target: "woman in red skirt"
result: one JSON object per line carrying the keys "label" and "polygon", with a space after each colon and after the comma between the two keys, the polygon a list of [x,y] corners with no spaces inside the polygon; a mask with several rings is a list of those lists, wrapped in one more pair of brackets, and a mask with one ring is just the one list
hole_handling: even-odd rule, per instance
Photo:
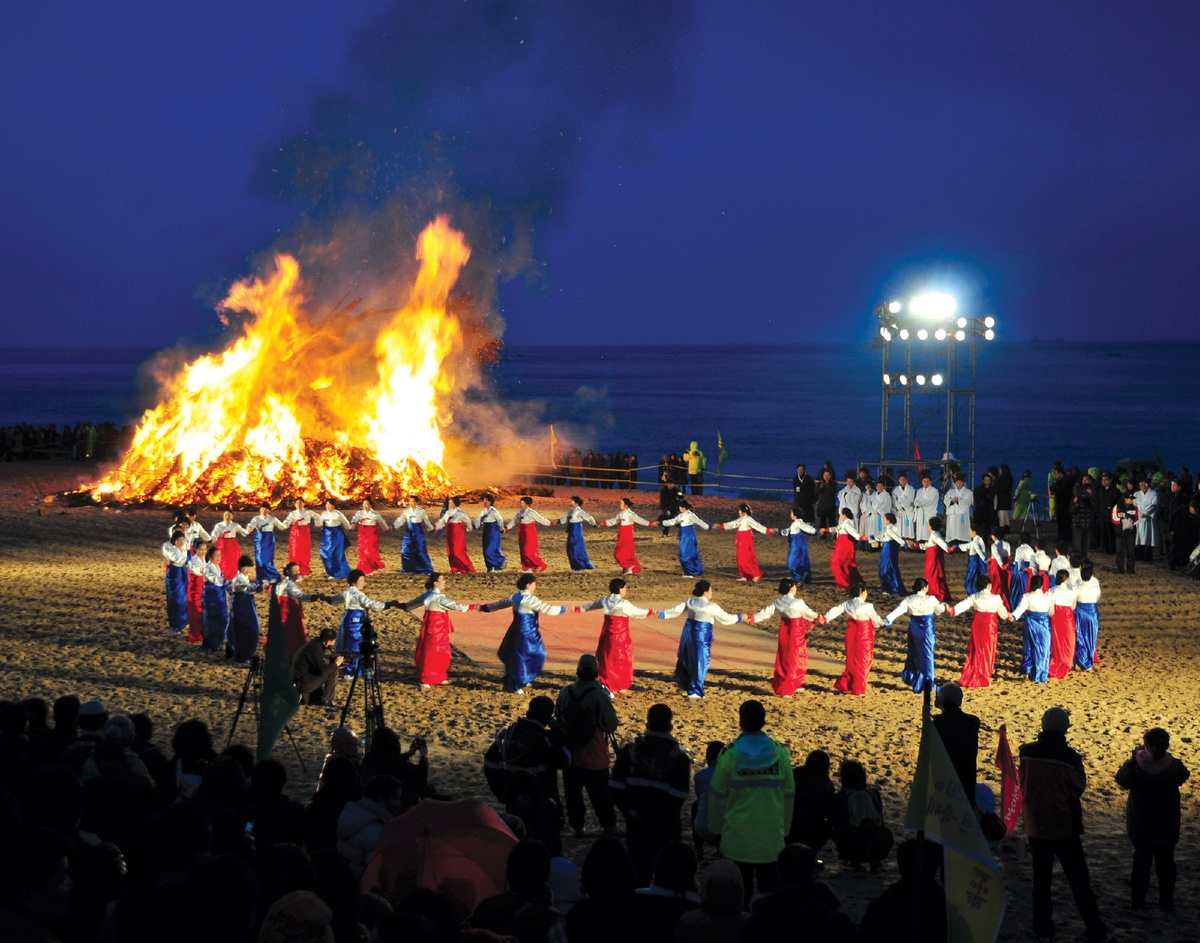
{"label": "woman in red skirt", "polygon": [[714,525],[714,530],[736,530],[736,559],[738,570],[738,581],[758,582],[763,576],[763,572],[757,561],[753,532],[757,531],[764,534],[778,533],[778,529],[766,528],[751,516],[751,507],[744,503],[738,507],[739,518],[726,523]]}
{"label": "woman in red skirt", "polygon": [[928,595],[935,597],[939,602],[945,602],[949,595],[948,585],[945,572],[944,558],[946,553],[953,552],[955,548],[948,545],[940,533],[942,522],[940,517],[933,517],[928,520],[929,534],[924,548],[926,553],[924,576],[929,585]]}
{"label": "woman in red skirt", "polygon": [[415,663],[420,687],[426,691],[433,686],[448,683],[448,670],[451,659],[451,648],[449,637],[453,630],[449,615],[450,611],[468,612],[476,610],[478,606],[459,603],[444,595],[446,583],[444,574],[434,573],[428,576],[425,583],[426,592],[401,606],[403,610],[410,612],[424,607],[421,629],[415,653]]}
{"label": "woman in red skirt", "polygon": [[1063,568],[1055,576],[1056,584],[1051,592],[1050,625],[1051,629],[1050,648],[1049,678],[1064,678],[1071,672],[1074,660],[1076,644],[1076,633],[1075,610],[1077,595],[1070,582],[1071,575],[1069,569]]}
{"label": "woman in red skirt", "polygon": [[745,619],[753,625],[778,613],[780,617],[777,652],[771,684],[776,694],[782,697],[790,697],[805,684],[808,661],[807,634],[813,624],[825,624],[825,617],[809,608],[797,595],[797,584],[792,578],[782,578],[779,583],[778,589],[780,596],[777,600]]}
{"label": "woman in red skirt", "polygon": [[204,636],[203,598],[205,581],[204,576],[209,545],[206,540],[200,540],[189,555],[187,567],[188,571],[187,597],[188,601],[188,641],[196,643],[203,642]]}
{"label": "woman in red skirt", "polygon": [[971,609],[975,610],[968,645],[966,661],[958,684],[965,688],[989,687],[994,672],[997,647],[999,620],[1014,621],[1008,610],[1004,597],[991,592],[989,576],[979,575],[976,579],[976,592],[953,607],[950,614],[957,616]]}
{"label": "woman in red skirt", "polygon": [[505,531],[518,527],[518,542],[522,571],[527,573],[547,571],[548,566],[540,556],[537,525],[552,526],[552,522],[533,510],[533,497],[523,495],[520,499],[520,508],[512,520],[505,525]]}
{"label": "woman in red skirt", "polygon": [[601,608],[605,614],[596,652],[599,669],[598,680],[612,692],[627,690],[631,687],[633,674],[633,648],[629,625],[629,618],[651,618],[657,615],[657,610],[638,608],[626,599],[627,583],[623,578],[613,578],[609,584],[609,595],[574,609],[580,613]]}
{"label": "woman in red skirt", "polygon": [[836,531],[837,535],[834,550],[830,559],[830,566],[836,585],[843,589],[852,589],[865,583],[856,565],[856,550],[857,542],[862,539],[854,523],[854,510],[849,507],[843,507]]}
{"label": "woman in red skirt", "polygon": [[350,521],[357,531],[357,568],[367,575],[386,568],[380,554],[379,534],[389,529],[384,517],[373,508],[371,499],[364,499],[361,504],[361,509],[354,514]]}
{"label": "woman in red skirt", "polygon": [[[845,639],[845,669],[835,683],[835,690],[841,693],[851,693],[857,696],[865,696],[874,654],[875,629],[885,622],[867,600],[868,590],[864,584],[853,589],[849,598],[826,613],[824,617],[826,623],[843,614],[848,618]],[[849,508],[844,508],[842,513],[853,514]]]}
{"label": "woman in red skirt", "polygon": [[311,576],[312,543],[311,534],[313,525],[320,526],[320,515],[316,512],[306,508],[303,498],[295,498],[294,503],[294,510],[288,514],[283,523],[289,530],[288,540],[289,562],[297,563],[300,576]]}
{"label": "woman in red skirt", "polygon": [[623,497],[621,510],[613,517],[601,523],[602,527],[618,526],[617,536],[613,555],[618,565],[622,567],[622,576],[634,575],[640,573],[642,568],[636,554],[634,538],[634,525],[638,524],[648,527],[657,526],[657,522],[650,522],[634,513],[632,500]]}
{"label": "woman in red skirt", "polygon": [[221,548],[221,567],[224,578],[231,582],[238,574],[238,561],[240,557],[240,546],[237,540],[238,536],[248,536],[249,532],[241,525],[234,522],[232,512],[227,510],[222,514],[222,521],[216,524],[212,530],[212,544]]}
{"label": "woman in red skirt", "polygon": [[450,504],[435,525],[435,529],[444,529],[449,567],[451,573],[472,573],[477,572],[467,552],[466,533],[472,526],[471,518],[461,509],[462,497],[456,496],[450,498]]}

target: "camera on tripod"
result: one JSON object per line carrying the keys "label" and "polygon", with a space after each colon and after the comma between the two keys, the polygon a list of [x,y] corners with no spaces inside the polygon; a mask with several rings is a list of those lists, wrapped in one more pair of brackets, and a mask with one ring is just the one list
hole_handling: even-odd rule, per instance
{"label": "camera on tripod", "polygon": [[377,637],[373,632],[369,635],[365,634],[361,640],[358,653],[364,657],[368,657],[377,654],[379,645]]}

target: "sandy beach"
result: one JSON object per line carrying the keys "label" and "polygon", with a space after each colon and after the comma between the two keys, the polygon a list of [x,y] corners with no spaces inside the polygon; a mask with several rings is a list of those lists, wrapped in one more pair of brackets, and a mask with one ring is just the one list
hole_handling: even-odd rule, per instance
{"label": "sandy beach", "polygon": [[[0,697],[102,698],[111,711],[150,712],[165,748],[175,724],[193,717],[206,721],[223,747],[246,673],[166,632],[160,547],[172,517],[168,511],[74,508],[41,499],[94,477],[94,469],[73,463],[26,462],[0,465]],[[989,689],[968,691],[964,708],[982,718],[980,777],[999,790],[999,776],[991,761],[1000,724],[1006,724],[1013,750],[1036,735],[1043,710],[1058,704],[1073,712],[1069,741],[1084,757],[1090,784],[1084,799],[1086,852],[1104,918],[1120,939],[1185,941],[1200,938],[1200,851],[1192,782],[1184,786],[1184,826],[1177,857],[1181,876],[1174,914],[1127,910],[1130,846],[1124,832],[1124,796],[1112,777],[1149,726],[1165,726],[1172,734],[1172,751],[1193,769],[1200,765],[1194,746],[1198,720],[1200,584],[1144,563],[1135,576],[1117,575],[1109,557],[1099,556],[1096,573],[1103,589],[1098,668],[1039,686],[1020,675],[1021,625],[1002,622],[996,675]],[[634,688],[616,699],[624,735],[640,731],[648,706],[662,700],[675,710],[678,740],[702,758],[706,741],[735,737],[738,703],[755,696],[767,703],[769,733],[789,747],[796,764],[813,748],[826,749],[834,761],[857,757],[883,789],[886,815],[898,838],[918,749],[921,699],[901,684],[905,626],[880,629],[871,687],[865,699],[835,694],[829,671],[810,672],[807,692],[785,700],[772,696],[769,662],[755,671],[711,673],[704,701],[688,701],[664,670],[637,673]],[[481,756],[498,728],[523,711],[529,697],[501,694],[499,662],[454,660],[450,684],[422,693],[413,682],[412,661],[419,620],[403,612],[377,616],[386,720],[406,742],[416,734],[428,737],[433,780],[440,793],[491,800],[481,773]],[[758,555],[768,577],[760,584],[737,583],[732,533],[700,534],[700,545],[717,602],[730,612],[754,611],[775,598],[774,581],[785,573],[785,541],[759,538]],[[617,569],[612,560],[613,530],[588,531],[589,550],[598,570],[578,575],[567,570],[562,529],[544,531],[541,550],[552,569],[539,578],[539,595],[547,601],[577,604],[602,596]],[[639,529],[638,549],[645,571],[630,580],[629,599],[658,609],[681,601],[692,588],[678,570],[675,539]],[[303,708],[290,727],[308,772],[284,740],[274,754],[289,767],[291,793],[307,800],[337,711]],[[1028,939],[1030,932],[1030,865],[1020,828],[998,850],[1009,900],[1001,940]],[[844,872],[826,849],[827,875],[857,920],[867,900],[896,877],[893,857],[879,877]],[[422,587],[421,577],[399,574],[398,540],[384,537],[385,572],[371,576],[367,590],[375,599],[410,598]],[[448,594],[464,603],[495,599],[514,591],[515,569],[503,573],[452,577]],[[970,615],[938,623],[939,679],[958,678],[970,628]],[[828,572],[831,541],[811,540],[814,582],[800,594],[821,612],[843,599]],[[582,494],[595,517],[616,513],[620,492],[560,488],[536,504],[551,519],[566,511],[571,493]],[[1065,879],[1055,873],[1055,901],[1060,940],[1083,934]],[[711,523],[731,520],[737,501],[703,496],[692,500],[698,514]],[[812,631],[811,650],[841,660],[842,623]],[[338,624],[340,609],[312,604],[305,610],[310,632]],[[778,527],[789,521],[785,504],[758,502],[753,513],[765,525]],[[965,557],[954,553],[947,561],[952,600],[961,599]],[[550,671],[535,683],[533,693],[555,694],[572,676]],[[906,583],[921,574],[923,555],[906,552],[900,561]],[[644,517],[657,516],[656,496],[647,492],[634,496]],[[877,555],[860,554],[860,569],[875,588]],[[335,583],[314,575],[309,592],[334,592]],[[253,745],[253,720],[244,718],[237,738]],[[892,606],[873,589],[871,599],[884,615]],[[440,542],[430,546],[435,566],[445,562]],[[507,517],[517,508],[514,497],[499,505]],[[200,521],[211,526],[219,515],[202,511]],[[478,536],[468,544],[478,566]],[[497,641],[508,621],[497,615]]]}

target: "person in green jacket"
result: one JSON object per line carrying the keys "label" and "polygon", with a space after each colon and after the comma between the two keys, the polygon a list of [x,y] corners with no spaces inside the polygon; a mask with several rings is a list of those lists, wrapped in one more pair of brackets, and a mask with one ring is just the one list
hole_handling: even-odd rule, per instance
{"label": "person in green jacket", "polygon": [[703,495],[703,479],[706,468],[706,458],[697,441],[692,441],[688,450],[683,454],[683,459],[686,463],[692,495]]}
{"label": "person in green jacket", "polygon": [[747,700],[739,707],[739,725],[742,732],[720,755],[708,790],[708,830],[720,836],[721,854],[738,865],[743,877],[746,910],[754,891],[756,877],[760,893],[778,884],[776,861],[785,846],[792,819],[795,787],[788,750],[763,732],[766,717],[764,705],[758,700]]}
{"label": "person in green jacket", "polygon": [[1036,493],[1033,488],[1033,482],[1031,470],[1026,469],[1016,487],[1013,500],[1012,522],[1021,523],[1030,515],[1031,505],[1036,497]]}

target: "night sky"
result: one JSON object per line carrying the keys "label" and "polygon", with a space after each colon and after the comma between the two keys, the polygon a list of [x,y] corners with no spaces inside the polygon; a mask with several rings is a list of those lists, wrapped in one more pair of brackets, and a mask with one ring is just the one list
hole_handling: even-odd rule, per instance
{"label": "night sky", "polygon": [[1200,292],[1200,5],[1182,2],[849,3],[515,2],[218,2],[197,3],[8,4],[0,19],[0,188],[4,324],[8,346],[162,346],[219,337],[212,305],[276,245],[299,252],[330,297],[370,288],[373,273],[411,255],[414,235],[436,211],[448,212],[476,249],[463,288],[504,317],[507,343],[837,343],[869,340],[875,303],[932,286],[958,292],[966,312],[996,316],[1002,340],[1060,336],[1078,340],[1200,338],[1193,305]]}

